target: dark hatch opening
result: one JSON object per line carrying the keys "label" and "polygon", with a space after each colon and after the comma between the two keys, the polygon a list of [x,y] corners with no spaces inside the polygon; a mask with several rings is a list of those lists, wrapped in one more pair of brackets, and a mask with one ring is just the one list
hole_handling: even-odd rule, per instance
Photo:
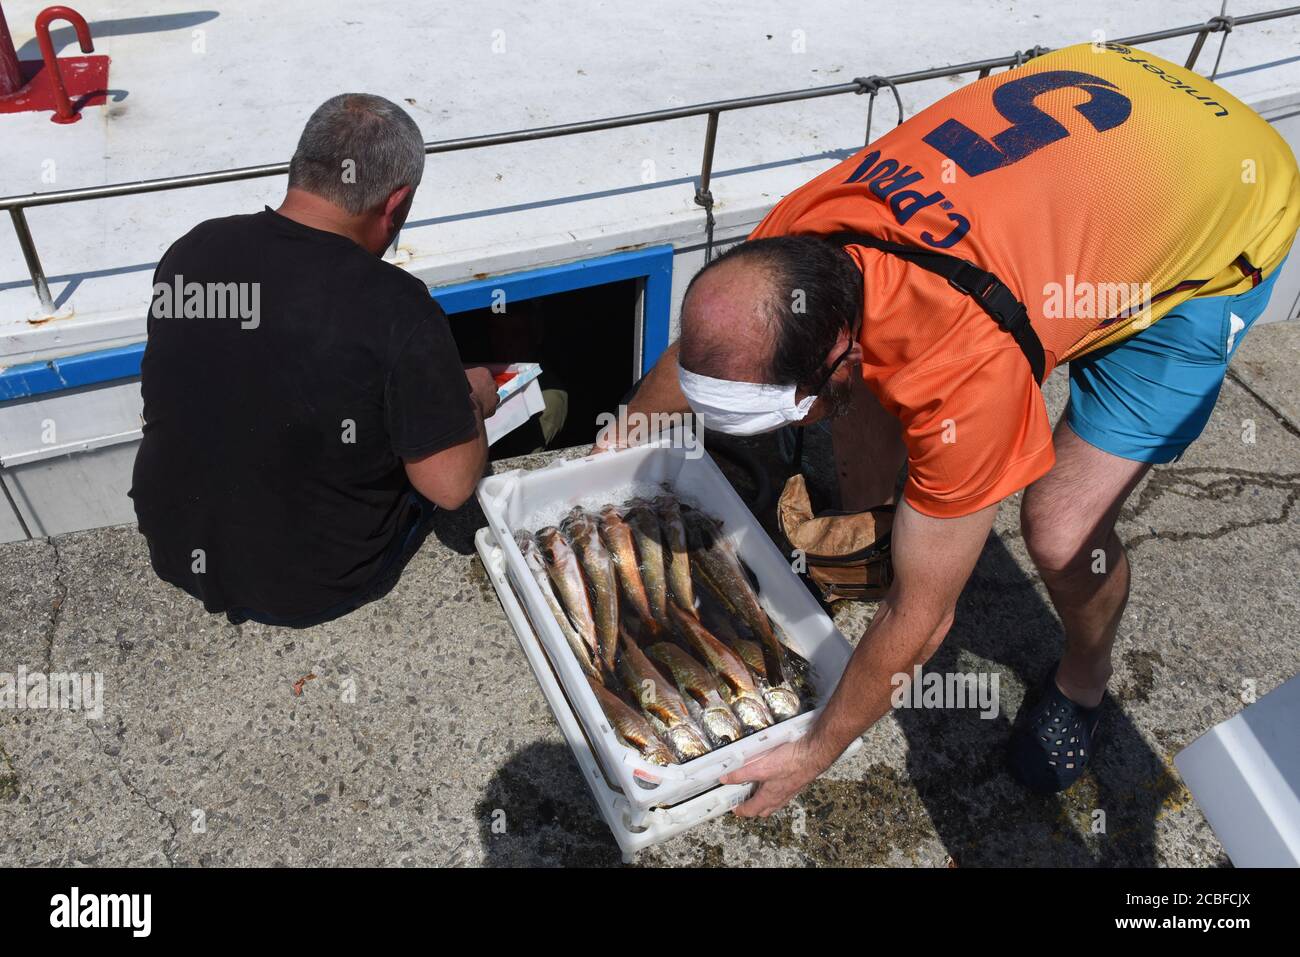
{"label": "dark hatch opening", "polygon": [[[490,307],[453,314],[448,319],[464,363],[536,361],[542,365],[541,389],[566,391],[568,406],[563,425],[545,447],[555,449],[592,444],[598,430],[597,415],[614,410],[633,383],[635,331],[641,282],[631,279],[546,296],[506,301],[497,313]],[[500,440],[491,447],[492,461],[535,451],[545,442],[538,415]]]}

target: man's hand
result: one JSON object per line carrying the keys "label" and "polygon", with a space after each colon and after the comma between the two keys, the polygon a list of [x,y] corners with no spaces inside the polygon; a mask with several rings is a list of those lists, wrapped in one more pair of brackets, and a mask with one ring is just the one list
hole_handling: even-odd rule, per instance
{"label": "man's hand", "polygon": [[491,416],[499,405],[498,388],[492,372],[484,366],[475,366],[465,368],[465,374],[471,390],[471,397],[479,409],[481,416],[485,419]]}
{"label": "man's hand", "polygon": [[807,737],[780,747],[719,780],[723,783],[759,782],[757,792],[734,812],[742,816],[767,816],[784,805],[826,768],[864,731],[890,710],[894,675],[910,675],[914,664],[923,664],[940,645],[950,626],[957,599],[983,548],[997,511],[996,504],[962,518],[936,519],[917,512],[904,500],[898,507],[892,532],[895,578],[887,599],[881,604],[817,722]]}
{"label": "man's hand", "polygon": [[767,817],[784,806],[809,783],[829,767],[809,748],[806,738],[785,744],[762,756],[738,770],[722,776],[719,782],[726,784],[757,782],[758,786],[748,800],[733,810],[740,817]]}
{"label": "man's hand", "polygon": [[619,435],[619,430],[616,425],[600,429],[593,444],[592,454],[598,454],[626,447],[622,440],[623,436]]}
{"label": "man's hand", "polygon": [[[685,413],[690,411],[690,407],[680,389],[677,373],[678,365],[678,343],[672,343],[642,380],[635,394],[627,406],[627,420],[630,427],[634,416],[656,413]],[[619,433],[620,429],[616,426],[600,430],[593,447],[593,454],[626,447],[626,436]]]}

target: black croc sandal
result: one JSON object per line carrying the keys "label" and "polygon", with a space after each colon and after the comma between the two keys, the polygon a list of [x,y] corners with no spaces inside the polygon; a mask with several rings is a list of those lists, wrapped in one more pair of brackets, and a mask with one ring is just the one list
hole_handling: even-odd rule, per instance
{"label": "black croc sandal", "polygon": [[1063,694],[1055,683],[1056,668],[1052,668],[1040,689],[1037,701],[1022,707],[1010,740],[1009,763],[1014,776],[1033,793],[1048,795],[1065,790],[1081,777],[1093,752],[1102,707],[1087,708],[1077,704]]}

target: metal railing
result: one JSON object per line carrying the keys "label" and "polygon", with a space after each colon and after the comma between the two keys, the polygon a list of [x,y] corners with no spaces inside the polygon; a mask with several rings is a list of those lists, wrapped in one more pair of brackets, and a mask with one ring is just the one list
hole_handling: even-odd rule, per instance
{"label": "metal railing", "polygon": [[[846,94],[869,94],[866,142],[870,142],[872,109],[878,91],[888,86],[898,99],[896,86],[969,73],[985,77],[995,68],[1014,68],[1052,49],[1038,46],[1006,56],[888,76],[859,77],[849,82],[801,90],[723,100],[668,109],[499,133],[430,142],[423,147],[428,155],[541,140],[701,116],[707,117],[701,172],[694,201],[705,210],[706,258],[712,257],[714,223],[710,185],[719,118],[725,112]],[[0,198],[0,208],[8,211],[35,290],[43,310],[52,316],[56,309],[24,211],[28,208],[163,191],[287,174],[289,163],[283,162],[225,170]],[[1300,15],[1300,5],[1240,17],[1218,16],[1202,23],[1146,33],[1106,42],[1133,45],[1193,35],[1197,36],[1184,67],[1193,68],[1210,33],[1224,33],[1219,52],[1220,58],[1226,38],[1235,27]],[[899,98],[899,117],[901,123],[903,108]]]}

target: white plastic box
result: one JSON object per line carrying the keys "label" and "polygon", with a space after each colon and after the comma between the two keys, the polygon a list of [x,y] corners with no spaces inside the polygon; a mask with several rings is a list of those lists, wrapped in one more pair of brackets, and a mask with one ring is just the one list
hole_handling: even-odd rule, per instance
{"label": "white plastic box", "polygon": [[1300,676],[1295,676],[1238,714],[1218,724],[1173,758],[1177,769],[1236,867],[1300,867],[1300,745],[1297,741],[1300,724]]}
{"label": "white plastic box", "polygon": [[476,535],[476,546],[511,623],[519,637],[520,643],[594,798],[601,815],[621,848],[623,862],[630,863],[636,851],[671,838],[693,826],[721,815],[743,801],[751,791],[748,785],[719,786],[671,808],[655,808],[641,815],[643,824],[633,826],[631,806],[621,793],[612,786],[595,755],[588,739],[558,681],[549,657],[543,650],[524,611],[506,578],[504,556],[489,528],[481,528]]}
{"label": "white plastic box", "polygon": [[514,371],[517,376],[498,388],[499,404],[493,415],[486,419],[484,424],[489,446],[527,422],[532,416],[544,410],[545,405],[538,379],[541,369],[537,363],[515,363],[507,365],[488,365],[494,371]]}
{"label": "white plastic box", "polygon": [[846,666],[853,649],[791,569],[787,561],[707,454],[693,453],[661,443],[555,463],[533,472],[513,471],[482,479],[476,492],[490,527],[479,534],[478,548],[517,636],[605,817],[626,856],[637,848],[669,838],[687,827],[725,812],[746,797],[747,785],[719,786],[719,777],[782,744],[802,737],[817,719],[821,707],[750,735],[682,765],[663,767],[649,763],[617,738],[567,645],[514,541],[515,529],[533,530],[538,512],[554,516],[609,491],[612,499],[626,494],[627,487],[667,485],[683,499],[701,507],[723,523],[723,532],[758,580],[760,602],[793,649],[810,663],[819,706],[826,702]]}

